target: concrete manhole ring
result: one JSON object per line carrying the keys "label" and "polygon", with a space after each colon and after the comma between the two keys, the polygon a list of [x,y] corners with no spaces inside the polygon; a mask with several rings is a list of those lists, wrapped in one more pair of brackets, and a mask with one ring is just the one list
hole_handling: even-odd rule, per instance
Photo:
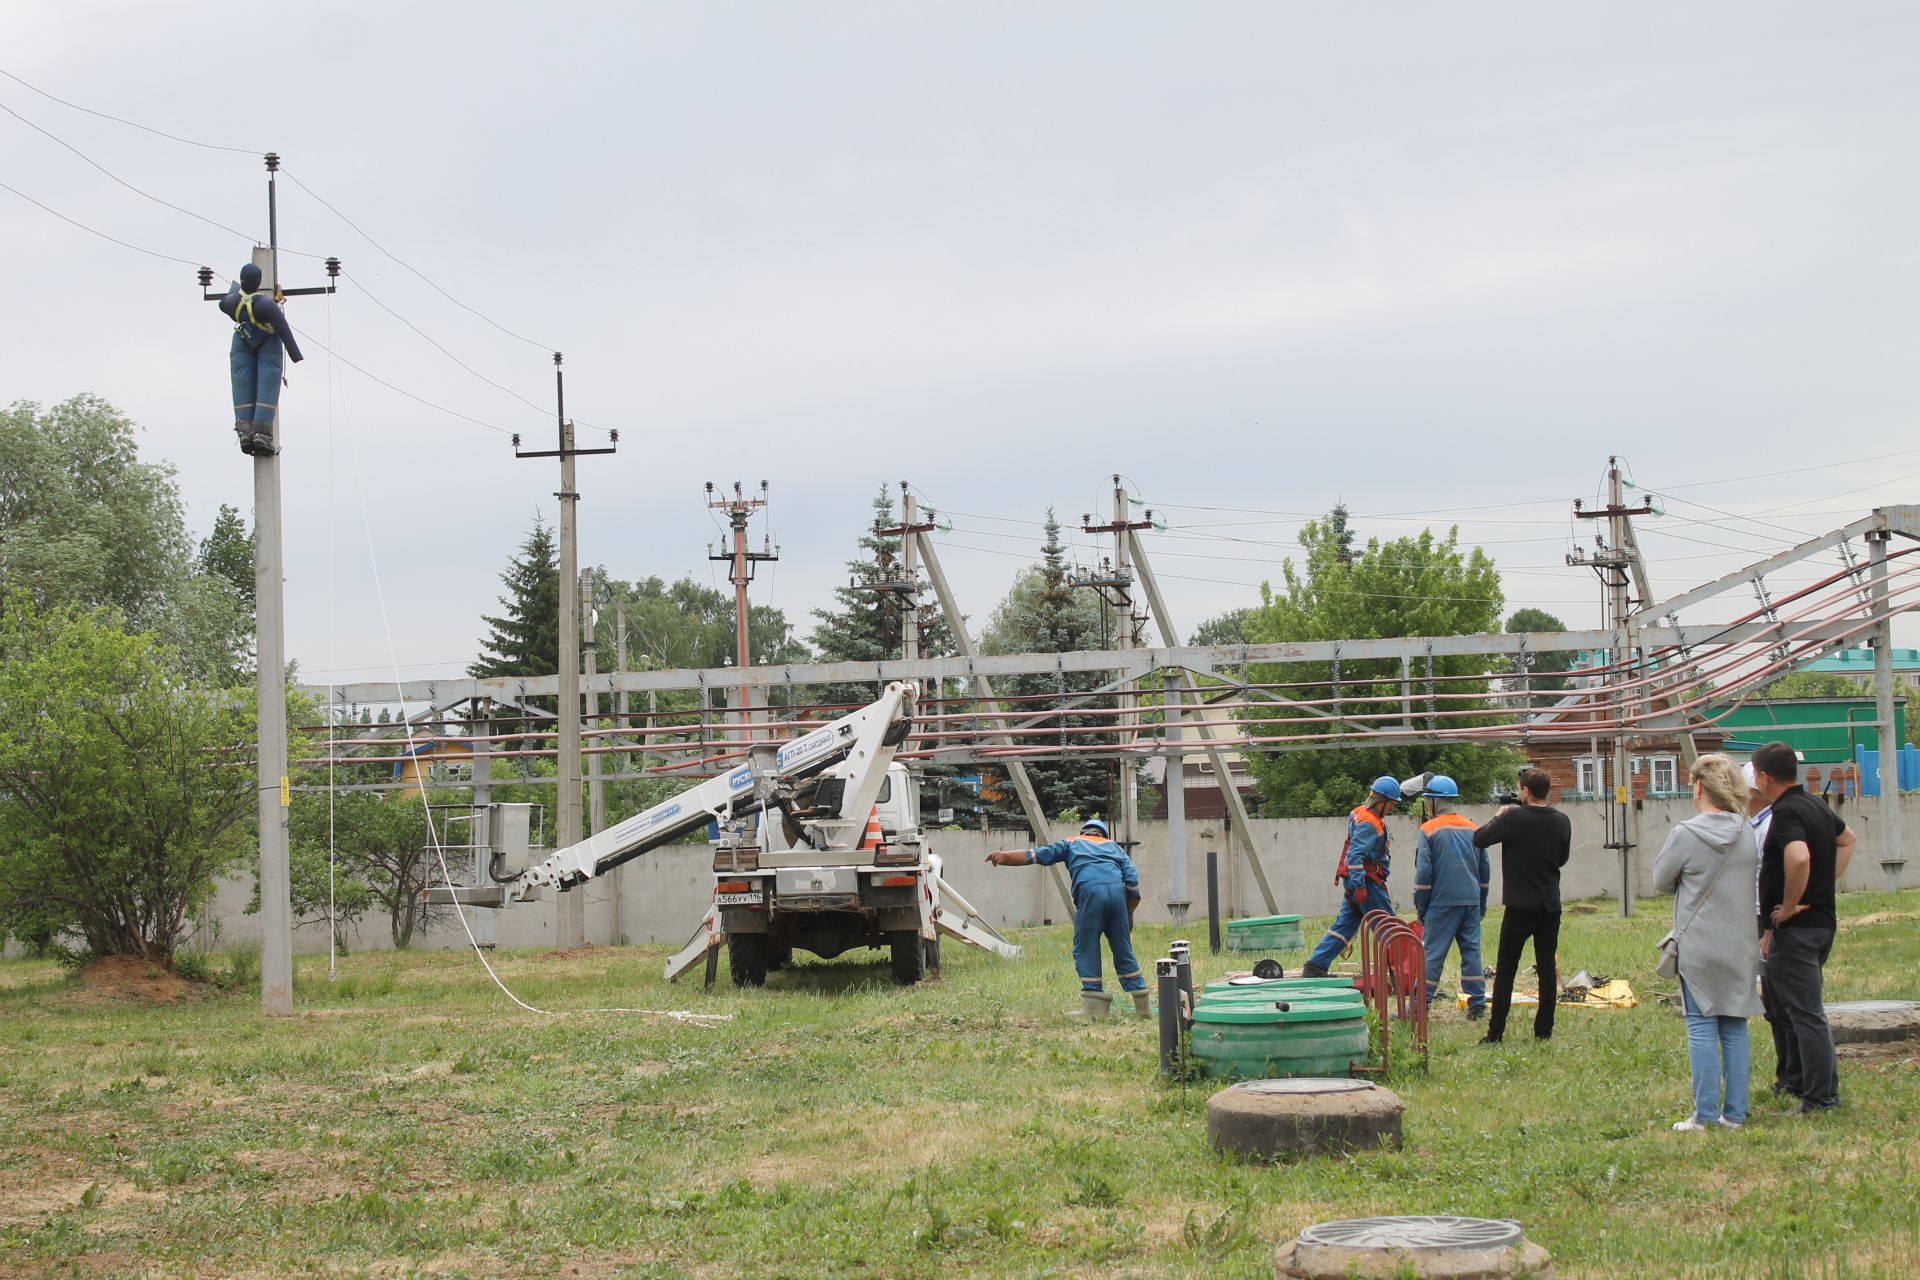
{"label": "concrete manhole ring", "polygon": [[1276,1276],[1298,1280],[1345,1280],[1349,1277],[1427,1277],[1436,1280],[1503,1280],[1508,1277],[1552,1277],[1547,1251],[1526,1240],[1518,1222],[1448,1216],[1410,1216],[1360,1219],[1314,1224],[1278,1251]]}
{"label": "concrete manhole ring", "polygon": [[1826,1004],[1825,1010],[1835,1044],[1886,1042],[1920,1037],[1920,1002],[1899,1000],[1864,1000]]}
{"label": "concrete manhole ring", "polygon": [[1234,1090],[1251,1093],[1278,1095],[1318,1095],[1359,1092],[1379,1088],[1370,1082],[1352,1079],[1299,1077],[1279,1079],[1247,1081],[1230,1086]]}
{"label": "concrete manhole ring", "polygon": [[1239,1159],[1262,1162],[1384,1148],[1397,1149],[1401,1144],[1402,1101],[1389,1090],[1367,1082],[1334,1078],[1301,1078],[1242,1082],[1218,1091],[1207,1102],[1207,1131],[1217,1150]]}

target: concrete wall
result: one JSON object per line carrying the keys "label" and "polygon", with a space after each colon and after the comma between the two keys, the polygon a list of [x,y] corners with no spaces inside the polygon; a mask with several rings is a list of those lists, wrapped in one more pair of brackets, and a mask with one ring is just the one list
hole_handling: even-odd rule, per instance
{"label": "concrete wall", "polygon": [[[617,870],[618,916],[612,879],[588,885],[587,937],[596,944],[687,941],[704,913],[713,885],[706,845],[686,845],[648,855]],[[1019,844],[1018,833],[941,831],[930,837],[951,881],[991,923],[1001,927],[1063,922],[1071,917],[1046,868],[992,868],[983,863],[986,851]],[[1253,823],[1260,859],[1282,912],[1325,917],[1338,908],[1332,873],[1345,830],[1345,819],[1262,819]],[[1223,912],[1229,919],[1266,913],[1256,882],[1219,821],[1187,823],[1189,920],[1203,922],[1206,910],[1205,851],[1218,850]],[[1604,805],[1582,801],[1564,806],[1573,823],[1574,848],[1561,882],[1566,898],[1618,898],[1619,854],[1604,848]],[[1860,846],[1842,886],[1847,889],[1882,889],[1880,800],[1846,800],[1840,812],[1860,836]],[[1169,879],[1166,822],[1142,822],[1136,858],[1143,880],[1142,920],[1166,922]],[[1690,801],[1649,801],[1640,812],[1642,845],[1636,854],[1635,896],[1647,896],[1648,874],[1670,827],[1694,813]],[[554,903],[546,900],[495,913],[496,938],[501,947],[548,947],[553,939]],[[252,885],[249,878],[224,885],[210,917],[218,922],[218,945],[259,937],[258,917],[241,914]],[[1389,819],[1395,847],[1391,888],[1401,913],[1410,913],[1416,824],[1404,814]],[[1920,882],[1920,793],[1901,800],[1908,886]],[[378,949],[389,946],[384,916],[369,919],[347,942],[351,950]],[[466,946],[465,933],[456,924],[434,930],[416,946]],[[296,950],[325,952],[325,930],[310,926],[296,931]],[[1464,811],[1477,822],[1492,816],[1492,806],[1467,806]],[[1499,857],[1494,853],[1494,901],[1499,896]]]}

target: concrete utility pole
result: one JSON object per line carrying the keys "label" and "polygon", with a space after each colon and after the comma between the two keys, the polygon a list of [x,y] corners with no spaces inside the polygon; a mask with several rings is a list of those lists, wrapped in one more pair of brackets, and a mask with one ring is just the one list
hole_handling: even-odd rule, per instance
{"label": "concrete utility pole", "polygon": [[[1134,577],[1131,562],[1131,532],[1151,526],[1149,522],[1130,522],[1129,497],[1119,475],[1113,475],[1113,521],[1106,525],[1092,525],[1090,516],[1083,516],[1082,530],[1088,533],[1111,533],[1115,539],[1114,561],[1101,576],[1075,580],[1074,585],[1094,587],[1116,607],[1116,646],[1122,653],[1134,648],[1136,625],[1143,620],[1138,613],[1133,593]],[[1119,790],[1116,841],[1130,852],[1137,842],[1138,804],[1137,760],[1130,754],[1122,754],[1119,763]],[[1134,686],[1128,682],[1117,695],[1116,736],[1123,751],[1135,745],[1138,720],[1136,715],[1137,697]]]}
{"label": "concrete utility pole", "polygon": [[[1582,519],[1606,519],[1609,523],[1608,543],[1591,554],[1577,552],[1566,557],[1569,564],[1593,566],[1607,587],[1609,622],[1614,634],[1611,658],[1615,725],[1624,718],[1629,695],[1625,688],[1638,661],[1637,625],[1630,606],[1629,587],[1634,575],[1633,537],[1627,520],[1632,515],[1653,514],[1650,502],[1629,509],[1624,503],[1624,486],[1619,457],[1609,457],[1609,505],[1598,511],[1584,511],[1580,502],[1575,503],[1575,516]],[[1613,743],[1613,802],[1618,814],[1615,839],[1608,843],[1620,853],[1620,915],[1630,918],[1634,913],[1634,852],[1638,843],[1638,813],[1633,794],[1628,734],[1616,727]]]}
{"label": "concrete utility pole", "polygon": [[[555,848],[567,848],[582,838],[581,755],[580,632],[577,595],[579,584],[575,458],[582,455],[615,453],[618,433],[611,433],[612,444],[604,448],[584,449],[576,448],[574,424],[565,416],[563,354],[555,351],[557,448],[551,451],[521,450],[519,434],[512,436],[517,458],[558,457],[561,488],[555,495],[560,502],[558,583],[559,591],[558,648],[558,743]],[[585,945],[585,893],[581,890],[557,894],[555,950],[564,951]]]}
{"label": "concrete utility pole", "polygon": [[[709,508],[726,512],[732,534],[732,547],[723,553],[716,553],[709,547],[709,560],[728,562],[730,579],[735,589],[736,633],[735,670],[744,671],[751,663],[749,628],[750,609],[748,590],[758,563],[778,561],[779,555],[768,538],[763,541],[763,549],[757,552],[749,550],[746,539],[748,525],[753,513],[767,505],[768,482],[762,479],[758,497],[747,498],[740,481],[734,481],[732,498],[714,498],[715,486],[711,481],[706,484]],[[743,682],[735,694],[742,739],[750,741],[755,736],[752,726],[754,692]]]}
{"label": "concrete utility pole", "polygon": [[[290,791],[287,758],[282,517],[279,451],[287,440],[277,407],[273,427],[275,452],[253,454],[255,503],[254,558],[256,616],[257,782],[262,946],[261,955],[262,1011],[269,1016],[290,1016],[293,1011],[293,955],[288,822]],[[262,269],[263,288],[278,301],[290,296],[332,294],[341,267],[338,258],[326,258],[327,286],[281,289],[277,271],[277,152],[263,156],[268,176],[269,245],[254,247],[253,262]],[[224,295],[211,292],[213,271],[203,266],[197,270],[204,300],[218,302]]]}
{"label": "concrete utility pole", "polygon": [[1866,533],[1869,548],[1871,602],[1880,619],[1871,640],[1875,655],[1875,676],[1876,716],[1879,727],[1879,803],[1882,825],[1881,864],[1888,892],[1899,891],[1905,862],[1901,823],[1898,763],[1901,744],[1897,730],[1894,699],[1892,615],[1887,606],[1887,543],[1892,535],[1882,529]]}
{"label": "concrete utility pole", "polygon": [[[959,652],[971,664],[977,653],[931,541],[922,541],[933,526],[929,525],[910,527],[904,538],[910,541],[920,541],[919,551]],[[1018,759],[1010,758],[1004,762],[1008,778],[1021,805],[1032,839],[1037,843],[1050,839],[1047,818],[1024,765]],[[971,678],[976,698],[994,709],[1005,709],[997,700],[992,683],[985,674],[974,673]],[[1072,897],[1058,864],[1047,868],[1050,878],[1071,919],[1073,912]],[[983,734],[985,742],[1012,747],[1013,739],[1004,733]]]}
{"label": "concrete utility pole", "polygon": [[[1280,910],[1260,860],[1245,800],[1234,781],[1224,752],[1217,745],[1215,731],[1204,723],[1206,710],[1201,702],[1201,721],[1195,728],[1219,786],[1232,834],[1236,837],[1269,914]],[[1180,645],[1178,632],[1143,545],[1131,531],[1127,536],[1133,543],[1133,561],[1164,645],[1176,648]],[[1189,671],[1177,669],[1169,675],[1169,687],[1178,695],[1199,691]],[[1182,836],[1179,892],[1170,896],[1185,899],[1184,840]],[[1183,729],[1170,730],[1177,745]],[[1176,722],[1180,713],[1176,707],[1172,724]],[[1176,745],[1176,751],[1184,751],[1183,746]]]}

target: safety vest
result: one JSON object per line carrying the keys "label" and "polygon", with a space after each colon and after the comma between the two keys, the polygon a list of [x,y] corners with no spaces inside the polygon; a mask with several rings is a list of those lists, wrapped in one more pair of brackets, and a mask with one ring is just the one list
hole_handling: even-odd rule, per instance
{"label": "safety vest", "polygon": [[246,325],[251,325],[262,332],[271,334],[275,332],[273,325],[255,318],[253,307],[255,298],[262,295],[265,291],[256,291],[251,293],[243,292],[235,309],[236,330]]}

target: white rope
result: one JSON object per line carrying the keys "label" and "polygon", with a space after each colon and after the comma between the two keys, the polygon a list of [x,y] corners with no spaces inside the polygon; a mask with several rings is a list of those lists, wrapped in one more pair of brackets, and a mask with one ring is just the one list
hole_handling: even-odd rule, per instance
{"label": "white rope", "polygon": [[[516,1006],[529,1012],[549,1016],[564,1016],[568,1014],[630,1014],[671,1019],[705,1027],[731,1019],[732,1015],[680,1010],[611,1007],[574,1010],[552,1010],[540,1008],[520,998],[505,984],[476,940],[464,910],[454,910],[471,948],[496,987]],[[341,425],[348,451],[374,585],[374,593],[389,652],[389,662],[397,693],[402,687],[395,648],[364,491],[345,393],[343,385],[340,390]],[[426,776],[419,772],[421,799],[430,841],[445,885],[454,888],[444,849],[427,797]],[[399,721],[406,736],[408,756],[417,760],[412,725],[403,702]],[[331,302],[329,298],[329,339],[332,346]]]}

